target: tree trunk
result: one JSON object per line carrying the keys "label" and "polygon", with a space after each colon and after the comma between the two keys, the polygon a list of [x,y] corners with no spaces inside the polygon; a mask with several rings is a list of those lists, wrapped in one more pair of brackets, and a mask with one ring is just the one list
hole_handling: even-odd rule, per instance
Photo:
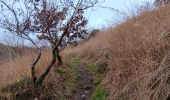
{"label": "tree trunk", "polygon": [[36,85],[41,86],[43,83],[46,77],[55,63],[56,63],[56,58],[58,61],[58,62],[57,66],[58,64],[57,68],[58,67],[62,65],[62,60],[60,54],[59,56],[59,52],[58,48],[54,49],[53,48],[52,55],[53,57],[50,63],[44,73],[42,73],[40,77],[37,79],[36,84]]}
{"label": "tree trunk", "polygon": [[41,57],[41,51],[39,51],[39,53],[37,57],[33,62],[31,69],[32,80],[34,85],[34,87],[36,87],[37,75],[36,77],[35,68],[36,64],[37,64]]}

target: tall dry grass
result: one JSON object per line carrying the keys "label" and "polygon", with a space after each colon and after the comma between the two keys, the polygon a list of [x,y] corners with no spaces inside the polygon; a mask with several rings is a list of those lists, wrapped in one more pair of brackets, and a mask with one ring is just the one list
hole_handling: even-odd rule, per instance
{"label": "tall dry grass", "polygon": [[67,49],[65,52],[65,56],[71,53],[75,53],[84,59],[93,63],[99,62],[104,60],[108,62],[109,66],[109,70],[107,71],[106,76],[102,83],[103,85],[109,92],[108,100],[163,100],[167,99],[170,94],[170,5],[165,7],[160,7],[159,9],[155,9],[150,11],[146,10],[142,12],[137,16],[132,17],[127,19],[127,20],[116,27],[108,29],[108,30],[100,33],[94,38],[87,42],[82,44],[75,48]]}
{"label": "tall dry grass", "polygon": [[[144,11],[140,13],[140,15],[133,17],[127,19],[126,21],[115,27],[102,32],[98,33],[98,35],[87,42],[82,44],[75,48],[69,48],[64,51],[63,56],[67,56],[71,53],[75,53],[85,60],[93,63],[97,63],[101,61],[107,61],[109,65],[105,78],[102,82],[103,87],[105,87],[109,93],[109,95],[107,99],[112,100],[165,100],[170,94],[170,32],[170,5],[165,7],[161,7],[157,9],[150,11]],[[25,53],[25,55],[14,59],[1,65],[0,66],[0,86],[6,85],[17,81],[21,79],[26,76],[30,76],[30,66],[32,59],[35,55],[34,53]],[[50,57],[49,53],[46,52],[43,56],[37,68],[37,73],[39,73],[44,69],[44,65],[46,65]]]}
{"label": "tall dry grass", "polygon": [[[6,59],[5,63],[0,64],[0,87],[2,87],[19,81],[27,77],[30,77],[31,75],[31,65],[33,61],[33,57],[34,58],[38,55],[34,52],[36,51],[31,51],[31,50],[27,48],[28,49],[26,53],[25,51],[23,55],[17,55],[19,56],[12,59],[10,58],[12,57],[6,57],[9,59]],[[36,72],[38,75],[44,71],[51,57],[49,51],[47,50],[46,49],[43,53],[43,54],[39,62],[36,67]]]}

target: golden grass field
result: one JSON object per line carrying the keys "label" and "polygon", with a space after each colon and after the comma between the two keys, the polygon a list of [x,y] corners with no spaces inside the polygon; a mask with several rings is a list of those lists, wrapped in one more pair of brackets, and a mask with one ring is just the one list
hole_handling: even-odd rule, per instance
{"label": "golden grass field", "polygon": [[[30,76],[31,76],[31,65],[33,61],[33,59],[37,56],[35,52],[31,51],[30,53],[29,49],[23,56],[20,56],[13,59],[9,59],[4,62],[6,63],[1,64],[0,67],[1,67],[0,72],[0,86],[8,85],[15,82],[19,81],[24,78]],[[37,63],[36,71],[39,75],[45,68],[46,67],[43,67],[47,65],[50,58],[50,54],[48,52],[44,52],[46,53],[43,53],[42,58],[38,64]]]}

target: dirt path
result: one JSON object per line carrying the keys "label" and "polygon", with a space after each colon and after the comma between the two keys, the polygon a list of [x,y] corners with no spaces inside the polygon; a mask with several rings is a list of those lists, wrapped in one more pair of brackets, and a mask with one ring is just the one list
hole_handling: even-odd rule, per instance
{"label": "dirt path", "polygon": [[83,66],[79,65],[81,66],[77,66],[79,73],[77,80],[77,86],[74,96],[73,94],[73,99],[71,100],[90,100],[91,95],[93,91],[94,86],[93,81],[92,75],[90,75],[90,73],[86,70],[85,70]]}

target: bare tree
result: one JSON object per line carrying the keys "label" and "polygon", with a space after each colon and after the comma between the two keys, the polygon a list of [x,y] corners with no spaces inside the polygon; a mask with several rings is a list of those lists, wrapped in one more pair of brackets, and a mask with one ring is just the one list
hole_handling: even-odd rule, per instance
{"label": "bare tree", "polygon": [[[37,49],[38,53],[38,55],[35,59],[32,64],[32,77],[33,83],[36,87],[41,85],[51,69],[53,67],[57,59],[57,66],[61,66],[62,64],[62,59],[60,55],[60,51],[62,51],[67,45],[73,41],[77,40],[79,38],[83,38],[83,34],[86,34],[86,25],[88,21],[85,19],[84,15],[84,11],[89,8],[93,7],[94,5],[98,3],[98,0],[10,0],[8,1],[4,0],[0,0],[1,6],[1,12],[0,27],[9,31],[11,33],[9,34],[14,34],[20,37],[30,41]],[[46,41],[50,44],[51,48],[52,58],[49,63],[46,70],[38,77],[37,76],[35,72],[35,68],[41,57],[41,47],[34,41],[35,35],[39,40]]]}

